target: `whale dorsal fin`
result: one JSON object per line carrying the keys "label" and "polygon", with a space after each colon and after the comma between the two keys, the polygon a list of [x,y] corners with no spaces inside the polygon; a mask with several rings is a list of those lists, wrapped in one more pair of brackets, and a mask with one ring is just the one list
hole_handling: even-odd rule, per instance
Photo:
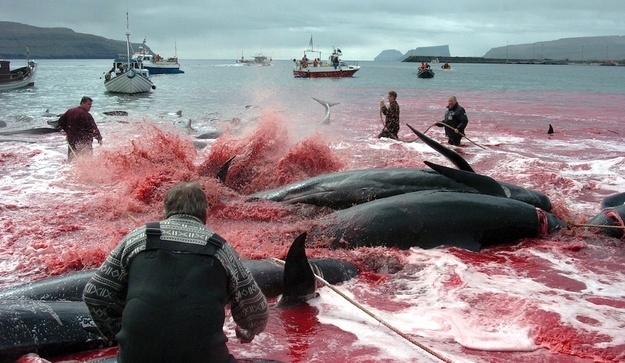
{"label": "whale dorsal fin", "polygon": [[305,242],[307,234],[306,231],[297,237],[288,251],[284,267],[283,294],[278,304],[279,307],[287,307],[301,303],[317,296],[316,289],[316,279],[305,252]]}
{"label": "whale dorsal fin", "polygon": [[225,182],[229,168],[236,155],[230,158],[221,166],[216,175],[216,177],[222,184],[225,183]]}

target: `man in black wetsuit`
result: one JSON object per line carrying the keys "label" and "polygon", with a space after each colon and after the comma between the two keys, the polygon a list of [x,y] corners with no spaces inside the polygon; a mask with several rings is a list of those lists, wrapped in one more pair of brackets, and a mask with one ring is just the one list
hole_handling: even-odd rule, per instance
{"label": "man in black wetsuit", "polygon": [[468,118],[465,109],[459,105],[455,96],[451,96],[448,100],[448,104],[444,121],[435,123],[437,126],[445,128],[445,133],[448,138],[448,143],[459,147],[461,139],[465,133],[465,129],[468,123]]}
{"label": "man in black wetsuit", "polygon": [[230,304],[232,316],[236,324],[236,335],[242,343],[249,342],[266,327],[268,316],[267,301],[248,269],[243,266],[237,253],[224,239],[205,226],[208,204],[206,195],[198,184],[182,182],[174,186],[165,196],[164,203],[166,219],[137,228],[124,237],[109,255],[84,289],[83,298],[96,325],[104,336],[119,343],[118,363],[151,362],[207,362],[226,363],[237,362],[226,347],[227,338],[223,331],[226,304]]}

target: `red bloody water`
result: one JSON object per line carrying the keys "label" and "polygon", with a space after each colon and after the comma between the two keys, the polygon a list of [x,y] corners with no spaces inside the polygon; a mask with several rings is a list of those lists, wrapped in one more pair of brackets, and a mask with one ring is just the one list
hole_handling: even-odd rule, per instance
{"label": "red bloody water", "polygon": [[[307,131],[271,112],[265,112],[257,123],[222,135],[209,150],[196,151],[188,137],[144,122],[103,126],[108,141],[90,157],[67,166],[60,142],[48,138],[39,146],[10,145],[2,152],[1,175],[13,175],[17,169],[31,176],[21,186],[3,186],[0,223],[0,285],[4,286],[97,266],[121,238],[138,225],[161,218],[163,194],[178,180],[196,181],[202,185],[210,200],[208,225],[227,239],[245,259],[284,258],[291,241],[325,211],[312,207],[246,201],[247,194],[327,172],[374,167],[424,167],[423,160],[449,165],[447,160],[421,143],[375,139],[380,128],[376,113],[360,105],[345,105],[342,114],[334,116],[331,124]],[[362,270],[360,277],[340,287],[360,303],[382,315],[410,337],[453,361],[498,362],[605,362],[625,360],[625,341],[619,339],[625,326],[624,242],[573,228],[551,236],[474,252],[444,247],[430,251],[401,251],[382,247],[351,250],[328,250],[319,243],[307,251],[310,257],[334,257],[355,261]],[[546,193],[554,205],[554,213],[567,222],[582,223],[598,212],[601,198],[625,187],[621,174],[625,168],[619,122],[623,122],[620,111],[605,106],[617,104],[618,96],[543,93],[500,95],[477,91],[466,93],[460,102],[469,110],[470,123],[466,133],[473,143],[463,139],[463,147],[455,148],[479,173]],[[239,357],[264,357],[288,362],[335,361],[373,362],[438,361],[434,357],[353,307],[344,307],[333,291],[324,287],[320,301],[287,310],[272,309],[269,327],[250,344],[239,344],[234,337],[232,321],[226,327],[232,352]],[[423,131],[434,121],[441,118],[446,94],[435,92],[426,97],[402,96],[402,120]],[[53,361],[81,360],[114,353],[111,349],[59,358]],[[224,185],[214,178],[221,165],[235,155]],[[335,318],[333,314],[341,315],[357,329],[323,322]],[[427,134],[445,143],[442,130],[434,127]],[[399,134],[404,141],[415,138],[404,125]],[[532,343],[510,344],[520,334]],[[41,172],[41,164],[50,165],[58,174]],[[557,133],[546,134],[550,122]],[[379,343],[379,333],[389,341]],[[416,310],[409,318],[401,315]]]}

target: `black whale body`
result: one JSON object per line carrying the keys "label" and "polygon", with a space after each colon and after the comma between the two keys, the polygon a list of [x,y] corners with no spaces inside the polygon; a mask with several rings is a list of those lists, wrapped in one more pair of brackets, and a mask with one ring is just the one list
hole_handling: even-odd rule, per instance
{"label": "black whale body", "polygon": [[[50,357],[109,346],[116,343],[107,341],[98,331],[82,299],[82,292],[95,270],[86,270],[48,278],[0,290],[0,363],[13,362],[22,355],[28,353],[36,353],[43,357]],[[277,306],[288,306],[306,300],[315,296],[316,283],[312,269],[330,283],[337,283],[351,279],[358,274],[358,269],[350,262],[333,259],[307,259],[304,249],[306,233],[302,233],[293,243],[286,260],[284,268],[272,261],[266,260],[247,260],[242,262],[252,273],[260,288],[267,297],[282,296]]]}
{"label": "black whale body", "polygon": [[441,191],[439,190],[408,193],[375,200],[331,213],[317,220],[310,234],[317,240],[329,240],[332,248],[348,248],[376,246],[396,247],[403,249],[418,247],[426,249],[442,246],[453,246],[475,251],[491,245],[513,243],[525,238],[533,238],[562,229],[567,225],[553,215],[523,202],[507,198],[482,194]]}
{"label": "black whale body", "polygon": [[[254,200],[261,199],[287,203],[302,203],[335,209],[343,209],[374,200],[407,193],[429,190],[439,190],[472,193],[480,193],[479,181],[475,185],[470,185],[461,178],[457,181],[434,170],[419,168],[374,168],[368,169],[337,172],[320,175],[273,189],[259,192],[250,195],[248,200]],[[498,181],[503,193],[509,198],[518,200],[540,208],[546,211],[551,211],[551,204],[547,196],[539,192],[504,182]],[[478,180],[493,180],[483,175],[470,173]],[[467,175],[466,171],[455,170],[456,174],[462,172]]]}

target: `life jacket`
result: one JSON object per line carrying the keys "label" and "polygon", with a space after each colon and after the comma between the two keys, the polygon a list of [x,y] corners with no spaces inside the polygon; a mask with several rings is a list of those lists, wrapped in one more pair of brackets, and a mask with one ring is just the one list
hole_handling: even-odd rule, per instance
{"label": "life jacket", "polygon": [[225,315],[224,308],[228,300],[228,279],[225,269],[215,255],[226,241],[215,233],[205,242],[198,238],[197,243],[186,243],[161,239],[160,223],[156,222],[146,224],[146,249],[134,257],[130,262],[126,303],[122,316],[122,327],[116,337],[119,343],[118,361],[122,363],[149,362],[231,362],[233,358],[230,354],[226,345],[227,338],[223,331]]}

